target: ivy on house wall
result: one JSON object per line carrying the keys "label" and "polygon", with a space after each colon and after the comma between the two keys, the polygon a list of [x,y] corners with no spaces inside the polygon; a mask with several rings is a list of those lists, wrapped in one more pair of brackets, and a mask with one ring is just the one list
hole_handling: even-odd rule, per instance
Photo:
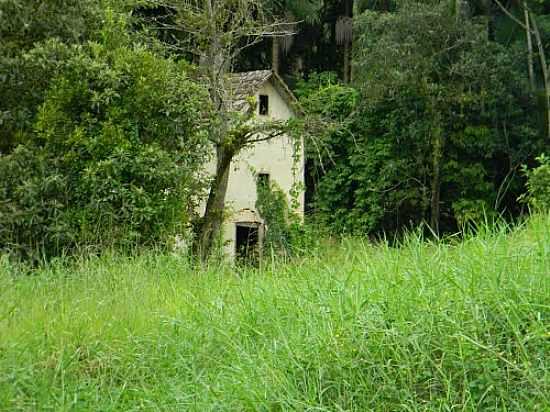
{"label": "ivy on house wall", "polygon": [[263,248],[267,253],[284,256],[289,256],[295,253],[297,243],[303,230],[299,216],[290,209],[287,197],[283,190],[273,181],[257,179],[257,194],[256,207],[265,223],[265,235],[263,243]]}

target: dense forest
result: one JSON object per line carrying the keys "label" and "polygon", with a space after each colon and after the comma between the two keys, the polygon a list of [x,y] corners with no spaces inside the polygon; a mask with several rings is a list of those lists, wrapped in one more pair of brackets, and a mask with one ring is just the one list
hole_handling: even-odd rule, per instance
{"label": "dense forest", "polygon": [[[281,131],[305,138],[307,220],[333,233],[367,235],[392,234],[421,225],[436,236],[498,218],[514,221],[532,207],[546,207],[549,195],[549,163],[544,154],[550,143],[550,5],[541,0],[355,0],[157,0],[129,1],[107,0],[4,0],[0,8],[0,249],[20,257],[56,256],[78,250],[100,251],[106,247],[128,248],[160,244],[190,228],[197,250],[206,257],[215,245],[223,217],[225,189],[231,161],[260,134],[277,136]],[[283,77],[298,98],[304,117],[288,123],[274,122],[253,130],[247,125],[251,115],[233,113],[224,101],[227,74],[234,72],[269,68]],[[212,179],[206,177],[202,166],[214,155],[217,167]],[[205,215],[196,216],[196,204],[207,198]]]}

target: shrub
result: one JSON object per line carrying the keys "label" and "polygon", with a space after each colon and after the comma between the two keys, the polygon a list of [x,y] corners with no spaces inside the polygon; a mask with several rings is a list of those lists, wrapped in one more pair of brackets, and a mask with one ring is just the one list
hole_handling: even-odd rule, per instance
{"label": "shrub", "polygon": [[102,21],[105,17],[106,1],[88,0],[51,0],[39,2],[35,0],[1,0],[0,6],[0,153],[10,153],[19,142],[20,131],[30,131],[39,106],[43,101],[49,82],[62,71],[69,45],[81,43],[96,37]]}
{"label": "shrub", "polygon": [[536,209],[548,210],[550,206],[550,158],[549,158],[543,154],[535,159],[539,162],[539,166],[529,171],[525,166],[524,171],[528,179],[527,182],[527,196],[525,197],[530,205]]}
{"label": "shrub", "polygon": [[8,155],[0,156],[0,175],[5,176],[0,183],[0,250],[8,250],[27,257],[55,256],[82,246],[92,246],[102,249],[109,246],[123,247],[156,243],[177,232],[179,227],[189,220],[195,198],[201,189],[198,171],[205,158],[205,141],[200,125],[204,103],[202,89],[187,77],[185,65],[151,52],[143,47],[130,45],[123,36],[115,41],[108,36],[113,32],[106,31],[105,42],[72,47],[62,71],[49,84],[44,101],[35,120],[32,132],[25,136],[24,143]]}

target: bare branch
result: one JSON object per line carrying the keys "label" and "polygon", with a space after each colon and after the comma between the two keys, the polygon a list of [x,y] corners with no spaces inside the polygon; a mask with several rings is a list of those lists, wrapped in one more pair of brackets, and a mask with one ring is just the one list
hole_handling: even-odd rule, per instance
{"label": "bare branch", "polygon": [[248,145],[252,145],[261,142],[265,142],[284,135],[286,131],[280,130],[278,131],[274,131],[272,132],[257,138],[248,138],[246,144]]}
{"label": "bare branch", "polygon": [[515,22],[519,25],[525,30],[528,30],[526,26],[524,25],[522,21],[521,21],[510,12],[502,4],[499,0],[494,0],[495,2],[504,13]]}

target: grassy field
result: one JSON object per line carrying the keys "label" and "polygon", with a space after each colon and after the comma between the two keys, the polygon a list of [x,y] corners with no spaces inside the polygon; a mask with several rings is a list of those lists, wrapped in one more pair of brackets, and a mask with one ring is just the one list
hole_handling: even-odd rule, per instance
{"label": "grassy field", "polygon": [[5,259],[0,260],[0,410],[189,411],[440,411],[550,411],[550,216],[539,216],[513,232],[503,229],[440,244],[424,242],[412,235],[400,248],[353,239],[329,243],[297,263],[237,271],[223,266],[196,270],[177,256],[106,257],[51,267],[23,275]]}

